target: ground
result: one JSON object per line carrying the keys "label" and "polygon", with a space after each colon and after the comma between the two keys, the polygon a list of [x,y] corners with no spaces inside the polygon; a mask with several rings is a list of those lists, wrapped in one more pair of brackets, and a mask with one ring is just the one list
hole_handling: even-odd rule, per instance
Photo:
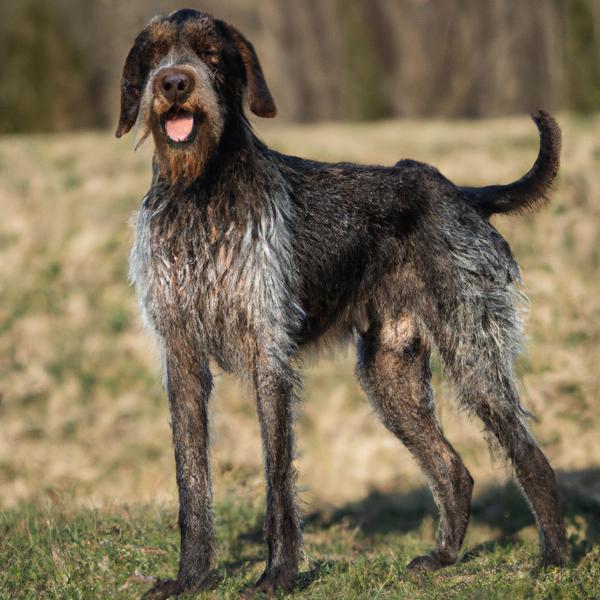
{"label": "ground", "polygon": [[[115,141],[108,132],[0,138],[0,404],[0,598],[136,597],[153,576],[173,576],[177,561],[176,492],[168,418],[152,343],[141,327],[127,276],[127,254],[132,235],[126,223],[147,187],[150,174],[151,143],[134,154],[131,140]],[[600,538],[600,427],[598,362],[600,341],[600,119],[558,115],[564,130],[563,170],[550,206],[532,215],[499,218],[493,222],[509,241],[522,267],[526,292],[530,299],[527,352],[517,364],[526,406],[538,417],[530,425],[556,469],[566,509],[571,546],[571,565],[565,570],[536,571],[537,541],[532,519],[501,459],[488,451],[477,423],[457,411],[450,387],[434,358],[438,413],[450,440],[461,454],[476,480],[474,513],[460,564],[432,576],[408,576],[403,567],[410,558],[432,546],[436,514],[422,477],[403,447],[378,423],[353,377],[354,359],[352,348],[307,363],[307,376],[298,413],[299,485],[305,521],[305,555],[298,598],[600,597],[600,554],[594,546]],[[536,128],[527,118],[514,118],[471,122],[396,121],[373,124],[298,126],[256,123],[260,136],[277,149],[313,158],[390,164],[407,157],[430,162],[458,184],[477,185],[507,182],[521,175],[533,162],[537,148]],[[212,404],[213,456],[220,565],[206,597],[231,597],[261,572],[265,550],[259,539],[263,497],[260,445],[252,394],[228,376],[217,373],[217,390]]]}

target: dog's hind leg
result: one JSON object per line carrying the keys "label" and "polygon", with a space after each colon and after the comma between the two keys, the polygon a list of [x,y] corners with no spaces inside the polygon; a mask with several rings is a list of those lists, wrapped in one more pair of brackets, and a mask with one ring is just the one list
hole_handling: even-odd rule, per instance
{"label": "dog's hind leg", "polygon": [[514,465],[516,476],[534,514],[539,531],[543,566],[560,565],[566,561],[566,538],[563,516],[558,497],[554,472],[545,456],[522,421],[527,412],[521,406],[513,375],[513,360],[519,349],[520,328],[519,319],[514,306],[514,294],[512,289],[490,287],[480,293],[463,294],[459,301],[454,303],[450,294],[445,294],[445,315],[424,314],[441,355],[446,369],[456,384],[459,402],[478,416]]}
{"label": "dog's hind leg", "polygon": [[535,517],[540,536],[542,566],[562,566],[566,560],[566,537],[564,524],[556,487],[555,475],[546,457],[524,425],[518,415],[512,412],[498,411],[490,404],[481,404],[475,406],[475,411],[482,420],[487,430],[492,433],[514,465],[517,478]]}
{"label": "dog's hind leg", "polygon": [[357,372],[360,381],[385,426],[403,442],[418,462],[428,478],[432,492],[440,513],[436,549],[428,555],[417,557],[410,563],[409,568],[434,570],[455,562],[463,541],[469,518],[473,480],[460,458],[443,434],[436,417],[431,380],[429,344],[412,317],[405,315],[398,319],[376,321],[372,322],[367,332],[360,334],[358,346],[359,356]]}
{"label": "dog's hind leg", "polygon": [[269,594],[280,588],[286,591],[291,591],[295,585],[302,539],[299,514],[296,506],[295,489],[295,472],[293,464],[294,445],[293,440],[293,405],[296,399],[297,377],[293,370],[286,364],[281,364],[273,357],[257,357],[254,375],[257,397],[257,407],[263,444],[267,499],[264,532],[268,546],[268,557],[265,571],[256,585],[256,590]]}

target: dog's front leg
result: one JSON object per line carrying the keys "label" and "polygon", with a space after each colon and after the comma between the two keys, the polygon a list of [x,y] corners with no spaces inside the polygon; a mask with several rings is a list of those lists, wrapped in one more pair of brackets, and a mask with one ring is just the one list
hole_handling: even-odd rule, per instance
{"label": "dog's front leg", "polygon": [[208,416],[208,401],[212,385],[211,376],[206,359],[193,350],[193,345],[187,346],[178,339],[176,345],[166,348],[166,383],[169,403],[176,464],[176,473],[179,496],[179,523],[181,538],[180,566],[177,580],[159,581],[143,598],[164,599],[185,592],[197,591],[202,587],[213,565],[214,557],[214,544],[212,510],[212,500],[209,455]]}
{"label": "dog's front leg", "polygon": [[274,364],[272,359],[257,359],[255,371],[255,381],[257,397],[257,406],[263,443],[267,501],[264,531],[268,546],[268,558],[265,571],[256,585],[258,590],[269,594],[279,588],[288,591],[294,588],[297,575],[301,541],[300,519],[297,511],[294,485],[295,477],[293,462],[294,445],[293,438],[293,407],[298,377],[288,365]]}

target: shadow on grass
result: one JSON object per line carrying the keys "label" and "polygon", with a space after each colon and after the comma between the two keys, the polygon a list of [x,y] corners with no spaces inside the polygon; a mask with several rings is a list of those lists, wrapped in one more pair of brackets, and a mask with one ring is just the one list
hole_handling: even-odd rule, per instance
{"label": "shadow on grass", "polygon": [[[307,515],[304,522],[306,530],[314,532],[339,527],[358,529],[358,537],[364,541],[376,543],[376,538],[388,534],[403,534],[418,531],[425,517],[437,518],[437,512],[430,492],[425,486],[403,493],[383,493],[374,491],[360,501],[349,503],[335,510],[316,511]],[[514,545],[518,538],[517,534],[524,528],[535,525],[533,516],[517,485],[513,481],[506,484],[490,486],[477,495],[472,507],[471,525],[485,524],[498,532],[488,541],[467,549],[461,562],[468,563],[483,555]],[[577,564],[600,540],[600,468],[591,468],[584,470],[557,473],[560,493],[567,521],[577,533],[571,535],[569,542],[572,562]],[[317,580],[334,570],[343,569],[343,560],[312,560],[310,569],[299,574],[298,589],[305,590]],[[250,530],[239,535],[238,540],[253,544],[262,544],[262,534],[258,523]],[[246,563],[261,561],[260,555],[252,555],[225,566],[235,572],[242,570]]]}
{"label": "shadow on grass", "polygon": [[[405,493],[389,494],[374,491],[360,501],[349,503],[333,511],[317,511],[308,515],[305,520],[306,527],[312,529],[327,529],[341,524],[357,529],[365,540],[378,534],[405,533],[418,530],[425,516],[437,517],[437,511],[428,488],[422,487]],[[535,524],[534,518],[517,484],[511,481],[501,486],[490,486],[479,493],[473,503],[471,521],[472,525],[485,524],[499,531],[495,538],[468,551],[465,560],[469,560],[482,553],[514,543],[516,534],[524,528]],[[571,538],[572,559],[576,562],[588,551],[591,545],[600,541],[600,468],[590,468],[583,470],[557,473],[559,488],[567,522],[575,525],[581,535]]]}
{"label": "shadow on grass", "polygon": [[436,509],[431,494],[425,486],[402,493],[385,493],[375,490],[363,499],[358,501],[349,503],[332,511],[316,511],[306,516],[305,521],[305,527],[312,529],[327,529],[339,525],[358,529],[362,537],[367,538],[380,534],[395,533],[406,533],[418,529],[423,519],[427,516],[436,516]]}
{"label": "shadow on grass", "polygon": [[248,556],[244,556],[236,560],[232,561],[223,562],[222,567],[230,574],[236,575],[244,571],[244,570],[249,564],[253,564],[260,563],[264,562],[265,557],[260,554],[255,554]]}

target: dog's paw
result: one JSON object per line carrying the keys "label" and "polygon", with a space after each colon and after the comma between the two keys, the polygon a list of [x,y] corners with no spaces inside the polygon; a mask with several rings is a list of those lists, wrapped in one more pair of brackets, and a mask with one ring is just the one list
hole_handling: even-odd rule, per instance
{"label": "dog's paw", "polygon": [[183,586],[176,580],[158,580],[152,588],[147,591],[141,596],[141,600],[163,600],[180,595],[184,592]]}
{"label": "dog's paw", "polygon": [[415,557],[407,566],[407,570],[414,572],[430,572],[438,570],[451,564],[455,561],[443,559],[434,553]]}
{"label": "dog's paw", "polygon": [[246,590],[243,596],[244,599],[254,598],[258,594],[264,594],[271,598],[276,592],[281,591],[288,593],[293,591],[296,585],[297,577],[297,569],[285,568],[276,568],[269,571],[265,571],[258,581],[250,588]]}
{"label": "dog's paw", "polygon": [[186,585],[182,584],[179,580],[158,580],[154,586],[142,595],[141,600],[165,600],[169,598],[176,597],[182,594],[189,594],[202,591],[206,586],[207,578],[202,578],[198,584]]}

